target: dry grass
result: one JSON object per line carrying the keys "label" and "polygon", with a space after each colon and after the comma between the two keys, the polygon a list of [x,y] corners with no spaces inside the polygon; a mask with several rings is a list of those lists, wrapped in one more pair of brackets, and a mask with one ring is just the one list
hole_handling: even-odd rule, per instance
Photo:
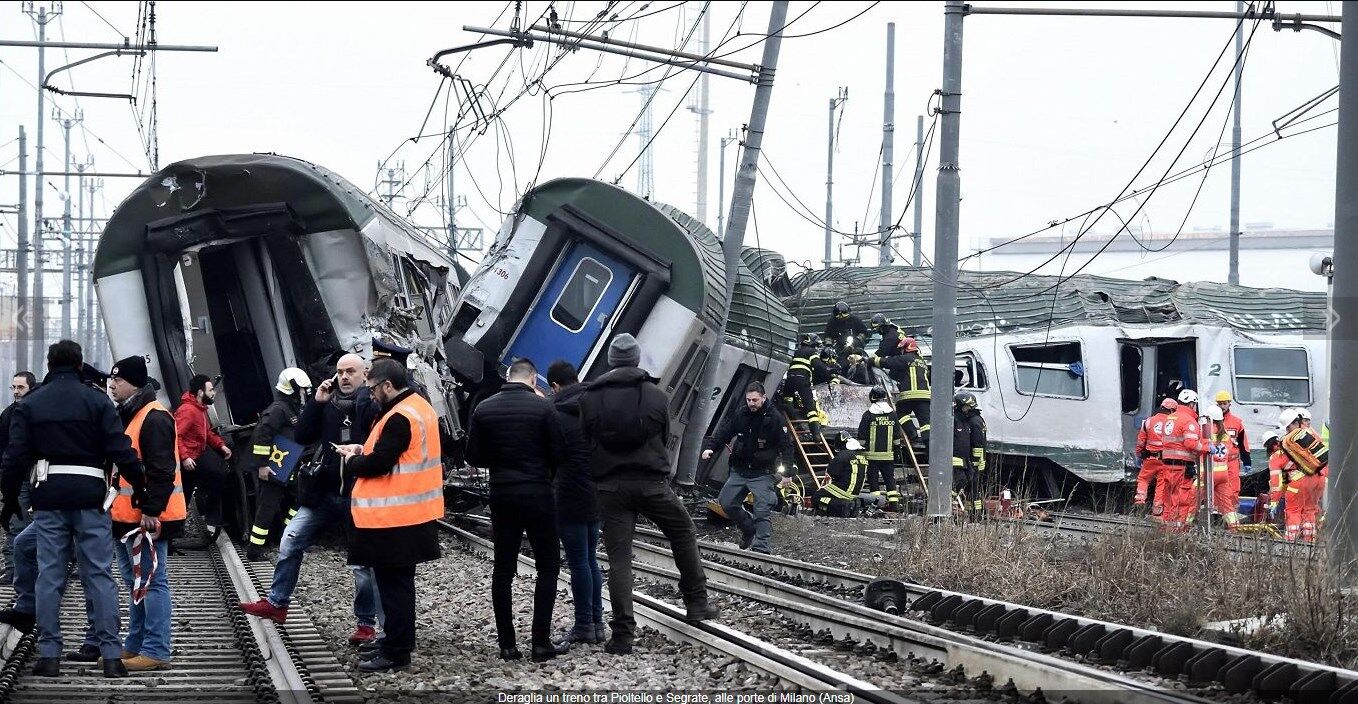
{"label": "dry grass", "polygon": [[1244,638],[1245,647],[1350,668],[1358,667],[1358,611],[1326,572],[1323,559],[1308,559],[1311,548],[1299,545],[1280,556],[1227,550],[1222,537],[1160,534],[1137,530],[1091,540],[1038,531],[999,521],[968,525],[929,525],[916,518],[893,521],[898,534],[886,539],[895,549],[888,550],[848,537],[871,525],[864,521],[781,516],[776,528],[779,550],[790,556],[840,555],[835,561],[849,568],[945,589],[1189,636],[1199,636],[1205,623],[1258,617],[1269,625]]}

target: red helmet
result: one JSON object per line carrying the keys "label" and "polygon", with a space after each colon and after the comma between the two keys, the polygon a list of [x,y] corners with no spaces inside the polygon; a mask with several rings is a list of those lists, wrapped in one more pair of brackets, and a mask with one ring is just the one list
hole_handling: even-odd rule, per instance
{"label": "red helmet", "polygon": [[916,341],[913,337],[906,336],[901,338],[897,346],[904,351],[913,352],[918,351],[918,345]]}

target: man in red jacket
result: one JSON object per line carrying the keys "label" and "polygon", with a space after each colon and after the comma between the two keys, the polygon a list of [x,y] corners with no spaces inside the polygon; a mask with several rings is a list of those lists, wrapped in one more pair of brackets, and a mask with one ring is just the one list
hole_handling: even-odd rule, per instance
{"label": "man in red jacket", "polygon": [[215,402],[215,383],[206,375],[198,374],[191,378],[188,389],[181,398],[181,403],[175,411],[178,450],[181,460],[182,480],[186,501],[191,501],[196,490],[198,494],[197,506],[205,522],[213,526],[221,526],[220,503],[221,486],[227,470],[225,460],[232,458],[232,451],[220,435],[211,428],[206,408]]}

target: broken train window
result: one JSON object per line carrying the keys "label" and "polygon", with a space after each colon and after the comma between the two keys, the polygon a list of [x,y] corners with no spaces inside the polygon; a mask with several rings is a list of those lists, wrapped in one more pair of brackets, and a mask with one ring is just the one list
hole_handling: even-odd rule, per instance
{"label": "broken train window", "polygon": [[1020,394],[1084,399],[1087,395],[1080,342],[1070,341],[1028,345],[1010,345],[1009,349],[1015,363],[1016,388]]}
{"label": "broken train window", "polygon": [[1236,402],[1249,404],[1308,405],[1312,402],[1308,358],[1305,348],[1253,347],[1236,347],[1233,351],[1233,366]]}

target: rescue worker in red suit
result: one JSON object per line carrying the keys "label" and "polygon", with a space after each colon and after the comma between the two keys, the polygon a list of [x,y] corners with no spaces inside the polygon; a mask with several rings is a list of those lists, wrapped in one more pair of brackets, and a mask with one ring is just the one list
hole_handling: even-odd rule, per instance
{"label": "rescue worker in red suit", "polygon": [[1241,519],[1238,509],[1239,499],[1241,458],[1238,443],[1233,439],[1226,426],[1223,412],[1219,406],[1210,406],[1205,410],[1209,421],[1207,428],[1206,446],[1208,457],[1208,470],[1197,482],[1206,491],[1210,484],[1212,513],[1220,516],[1228,529],[1234,529]]}
{"label": "rescue worker in red suit", "polygon": [[[1293,408],[1282,412],[1279,423],[1284,430],[1280,452],[1283,456],[1282,476],[1285,496],[1284,515],[1285,535],[1288,540],[1315,541],[1325,483],[1328,472],[1328,451],[1320,440],[1319,433],[1310,429],[1301,410]],[[1298,440],[1304,440],[1308,436],[1320,444],[1319,449],[1308,452],[1299,447]]]}
{"label": "rescue worker in red suit", "polygon": [[1165,398],[1154,414],[1143,420],[1138,432],[1136,452],[1142,463],[1138,476],[1134,505],[1138,507],[1144,507],[1147,500],[1150,483],[1155,482],[1154,498],[1152,504],[1152,515],[1158,517],[1162,516],[1167,492],[1166,487],[1167,482],[1164,476],[1164,466],[1160,458],[1163,447],[1165,422],[1174,414],[1178,406],[1177,402],[1171,398]]}
{"label": "rescue worker in red suit", "polygon": [[1178,406],[1174,414],[1164,421],[1161,458],[1166,491],[1162,520],[1164,528],[1171,531],[1185,531],[1197,506],[1197,497],[1194,483],[1203,449],[1197,412],[1197,393],[1190,389],[1185,389],[1178,395]]}

